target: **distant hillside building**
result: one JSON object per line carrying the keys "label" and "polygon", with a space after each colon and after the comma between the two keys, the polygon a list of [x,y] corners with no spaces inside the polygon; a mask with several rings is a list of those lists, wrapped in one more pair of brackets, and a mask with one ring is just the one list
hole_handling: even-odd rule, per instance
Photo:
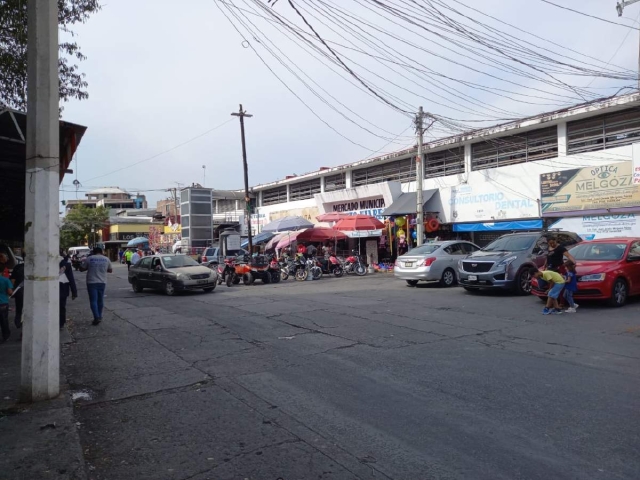
{"label": "distant hillside building", "polygon": [[119,210],[124,209],[147,209],[147,201],[145,196],[139,194],[133,195],[118,187],[103,187],[91,191],[85,194],[86,199],[66,200],[66,207],[67,211],[78,206],[83,205],[91,208],[102,207]]}

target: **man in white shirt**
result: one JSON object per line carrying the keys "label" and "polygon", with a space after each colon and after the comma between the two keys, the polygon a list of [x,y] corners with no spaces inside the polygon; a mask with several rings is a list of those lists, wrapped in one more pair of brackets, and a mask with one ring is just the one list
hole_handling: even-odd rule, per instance
{"label": "man in white shirt", "polygon": [[142,251],[138,250],[132,255],[131,260],[131,266],[136,265],[136,264],[141,258],[142,257],[141,252]]}
{"label": "man in white shirt", "polygon": [[93,249],[93,254],[82,260],[80,271],[87,271],[86,281],[90,302],[91,309],[94,317],[93,325],[97,325],[102,321],[103,303],[104,293],[106,288],[107,278],[107,273],[112,273],[112,266],[110,260],[102,254],[102,249],[98,247]]}

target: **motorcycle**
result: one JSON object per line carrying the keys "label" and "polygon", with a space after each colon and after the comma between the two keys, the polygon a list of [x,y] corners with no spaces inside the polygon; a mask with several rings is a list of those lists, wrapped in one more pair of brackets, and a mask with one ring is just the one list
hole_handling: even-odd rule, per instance
{"label": "motorcycle", "polygon": [[282,275],[280,264],[278,260],[274,254],[270,259],[268,271],[271,275],[271,283],[277,283],[281,281]]}
{"label": "motorcycle", "polygon": [[321,267],[324,274],[333,275],[338,278],[343,276],[344,272],[342,264],[335,255],[331,254],[329,257],[328,261],[324,262],[318,262],[318,265]]}
{"label": "motorcycle", "polygon": [[360,255],[359,256],[355,250],[353,250],[352,255],[347,258],[344,264],[343,269],[345,273],[350,274],[354,273],[359,276],[363,276],[366,275],[367,271],[366,265],[362,261]]}
{"label": "motorcycle", "polygon": [[239,283],[240,279],[235,277],[235,261],[232,259],[225,259],[223,264],[217,263],[218,280],[218,284],[226,283],[229,286]]}

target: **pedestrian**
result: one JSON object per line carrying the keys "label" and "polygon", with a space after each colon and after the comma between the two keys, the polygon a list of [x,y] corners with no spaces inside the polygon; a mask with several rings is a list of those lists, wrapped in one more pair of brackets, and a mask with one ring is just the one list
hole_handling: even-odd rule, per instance
{"label": "pedestrian", "polygon": [[78,296],[76,284],[70,260],[68,256],[61,249],[61,259],[59,265],[59,321],[60,329],[62,329],[66,322],[66,303],[70,293],[74,301]]}
{"label": "pedestrian", "polygon": [[[17,329],[20,329],[22,325],[22,317],[24,301],[24,263],[18,263],[11,272],[10,280],[12,281],[14,293],[12,294],[15,301],[15,312],[14,323]],[[23,261],[26,257],[26,255],[23,251]]]}
{"label": "pedestrian", "polygon": [[[0,343],[4,343],[10,336],[9,321],[9,299],[13,293],[13,285],[11,281],[3,275],[0,278],[0,329],[2,333],[2,340]],[[8,258],[1,258],[5,254],[0,254],[0,262],[6,263]]]}
{"label": "pedestrian", "polygon": [[138,261],[142,258],[142,252],[139,250],[132,254],[131,260],[131,264],[135,266]]}
{"label": "pedestrian", "polygon": [[576,308],[579,306],[574,301],[573,297],[574,293],[578,290],[577,285],[577,280],[576,267],[575,263],[568,259],[565,263],[566,272],[565,281],[564,297],[568,307],[566,310],[567,313],[576,313]]}
{"label": "pedestrian", "polygon": [[316,247],[311,243],[309,243],[309,244],[307,247],[307,254],[308,258],[311,258],[315,256],[317,251]]}
{"label": "pedestrian", "polygon": [[542,313],[545,315],[554,314],[559,314],[564,313],[559,309],[558,299],[565,285],[565,279],[558,273],[551,270],[545,270],[543,271],[537,270],[532,271],[532,277],[539,279],[541,278],[548,283],[547,298],[547,303]]}
{"label": "pedestrian", "polygon": [[307,252],[307,249],[303,243],[300,243],[297,247],[297,253],[302,255],[305,256]]}
{"label": "pedestrian", "polygon": [[80,269],[87,272],[86,280],[91,309],[94,317],[92,325],[98,325],[102,320],[103,309],[104,303],[103,299],[107,281],[107,274],[112,272],[112,266],[110,260],[104,256],[101,247],[96,247],[93,251],[93,255],[85,258],[82,262]]}
{"label": "pedestrian", "polygon": [[131,249],[127,249],[127,250],[124,254],[124,255],[128,270],[129,270],[132,262],[131,262],[133,254],[133,252]]}
{"label": "pedestrian", "polygon": [[123,260],[124,252],[122,248],[120,248],[119,247],[118,252],[119,263],[123,264]]}
{"label": "pedestrian", "polygon": [[548,239],[548,249],[546,263],[542,270],[550,270],[558,272],[563,269],[565,257],[572,262],[575,263],[574,257],[569,253],[565,247],[559,244],[557,238],[552,237]]}

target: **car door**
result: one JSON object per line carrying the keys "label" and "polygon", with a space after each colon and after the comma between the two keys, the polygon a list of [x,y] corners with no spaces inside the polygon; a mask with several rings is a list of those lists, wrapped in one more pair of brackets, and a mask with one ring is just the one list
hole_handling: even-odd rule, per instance
{"label": "car door", "polygon": [[137,276],[138,280],[140,284],[143,288],[148,288],[152,287],[150,273],[151,257],[144,257],[141,261],[136,267],[133,267]]}
{"label": "car door", "polygon": [[531,260],[538,269],[541,269],[546,263],[548,248],[548,240],[546,236],[541,236],[536,242],[533,248],[531,255]]}
{"label": "car door", "polygon": [[439,257],[437,262],[440,276],[447,267],[451,269],[457,274],[458,269],[457,267],[458,261],[467,255],[466,251],[461,242],[453,243],[442,249],[445,253]]}
{"label": "car door", "polygon": [[625,270],[631,283],[630,290],[630,295],[640,295],[640,241],[634,241],[630,246],[626,261]]}
{"label": "car door", "polygon": [[163,284],[164,274],[164,267],[159,257],[146,257],[143,260],[149,259],[150,267],[150,271],[149,275],[150,283],[149,287],[156,289],[161,289]]}

